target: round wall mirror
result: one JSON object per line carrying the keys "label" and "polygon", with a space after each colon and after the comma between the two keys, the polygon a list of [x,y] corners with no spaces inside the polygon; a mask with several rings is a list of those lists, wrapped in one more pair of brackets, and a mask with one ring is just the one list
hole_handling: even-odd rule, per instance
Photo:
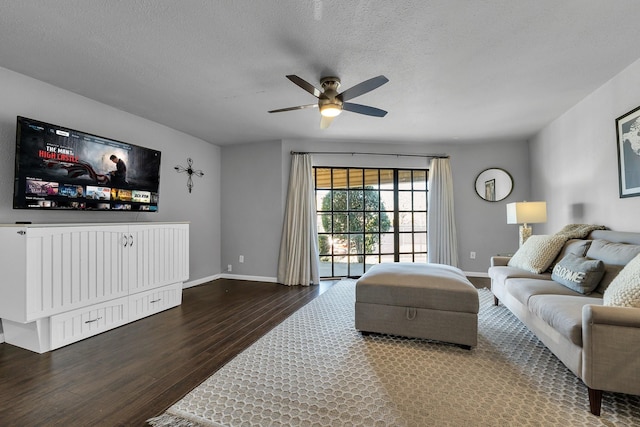
{"label": "round wall mirror", "polygon": [[490,168],[481,172],[476,179],[475,184],[475,189],[478,196],[487,201],[494,202],[503,200],[511,194],[513,187],[513,180],[510,174],[504,170],[499,168]]}

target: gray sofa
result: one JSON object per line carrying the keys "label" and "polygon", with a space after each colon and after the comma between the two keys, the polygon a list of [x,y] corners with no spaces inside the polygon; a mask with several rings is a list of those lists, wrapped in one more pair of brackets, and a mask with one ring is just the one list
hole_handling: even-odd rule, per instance
{"label": "gray sofa", "polygon": [[640,308],[619,307],[603,305],[603,292],[624,266],[640,252],[640,233],[621,232],[598,230],[590,233],[586,239],[572,239],[567,241],[553,263],[559,262],[568,252],[591,259],[601,259],[604,263],[604,275],[593,292],[586,295],[575,291],[553,280],[550,272],[537,274],[515,267],[508,266],[509,257],[493,257],[489,271],[492,292],[497,306],[500,302],[524,323],[588,388],[591,414],[600,415],[602,396],[603,391],[640,395]]}

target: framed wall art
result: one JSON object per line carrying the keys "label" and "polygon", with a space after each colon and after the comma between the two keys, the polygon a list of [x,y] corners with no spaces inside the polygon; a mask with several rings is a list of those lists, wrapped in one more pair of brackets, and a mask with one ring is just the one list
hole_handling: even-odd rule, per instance
{"label": "framed wall art", "polygon": [[477,195],[485,201],[492,202],[502,201],[510,195],[513,189],[513,179],[508,172],[500,168],[493,167],[484,170],[478,174],[475,180],[474,187]]}
{"label": "framed wall art", "polygon": [[627,197],[640,196],[640,106],[616,119],[617,150],[618,154],[618,169],[620,197],[622,198]]}

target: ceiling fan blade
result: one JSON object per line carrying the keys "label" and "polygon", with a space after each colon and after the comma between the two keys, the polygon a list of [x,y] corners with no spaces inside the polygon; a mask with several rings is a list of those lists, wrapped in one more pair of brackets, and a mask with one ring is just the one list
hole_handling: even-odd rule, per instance
{"label": "ceiling fan blade", "polygon": [[297,85],[314,96],[320,99],[327,99],[323,92],[318,89],[314,86],[303,79],[295,75],[287,75],[286,77],[295,84]]}
{"label": "ceiling fan blade", "polygon": [[319,104],[306,104],[308,105],[303,105],[292,107],[285,108],[274,110],[268,111],[269,113],[273,113],[289,111],[311,108],[317,108]]}
{"label": "ceiling fan blade", "polygon": [[325,129],[329,127],[332,122],[334,118],[335,117],[331,117],[321,116],[320,128],[323,129]]}
{"label": "ceiling fan blade", "polygon": [[375,89],[381,86],[389,81],[384,75],[379,75],[381,76],[374,77],[368,80],[362,82],[348,89],[341,93],[337,97],[343,101],[347,101],[356,97],[362,95]]}
{"label": "ceiling fan blade", "polygon": [[378,117],[384,117],[387,113],[387,111],[379,109],[374,107],[358,104],[345,102],[343,105],[343,110],[349,111],[361,114]]}

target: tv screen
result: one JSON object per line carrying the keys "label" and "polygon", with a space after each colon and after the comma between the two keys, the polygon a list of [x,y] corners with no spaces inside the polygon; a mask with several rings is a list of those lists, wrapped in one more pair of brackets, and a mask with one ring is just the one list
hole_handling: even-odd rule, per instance
{"label": "tv screen", "polygon": [[14,209],[42,209],[138,211],[157,211],[161,152],[156,150],[18,116],[17,120],[14,201]]}

